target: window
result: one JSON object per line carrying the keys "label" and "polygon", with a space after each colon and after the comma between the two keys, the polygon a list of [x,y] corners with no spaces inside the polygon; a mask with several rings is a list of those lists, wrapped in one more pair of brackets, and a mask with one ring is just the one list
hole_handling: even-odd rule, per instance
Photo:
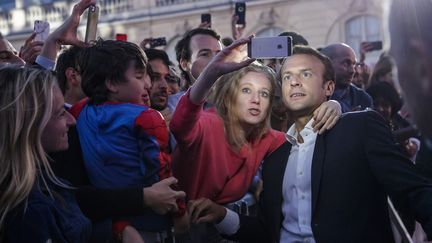
{"label": "window", "polygon": [[[360,52],[360,43],[366,41],[377,41],[381,40],[381,32],[380,30],[381,26],[381,22],[379,18],[375,16],[369,15],[365,15],[363,16],[359,16],[352,18],[346,22],[345,28],[346,38],[346,43],[354,49],[356,53],[357,57],[359,57]],[[380,52],[375,52],[367,56],[368,62],[372,60],[369,60],[379,56]]]}

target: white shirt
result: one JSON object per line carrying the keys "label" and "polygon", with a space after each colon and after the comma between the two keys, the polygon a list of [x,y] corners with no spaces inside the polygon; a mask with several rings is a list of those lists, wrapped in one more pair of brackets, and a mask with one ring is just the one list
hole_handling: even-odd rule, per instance
{"label": "white shirt", "polygon": [[[287,140],[292,144],[290,154],[284,176],[283,183],[283,201],[281,209],[284,217],[281,229],[280,242],[308,242],[315,243],[311,227],[311,210],[312,206],[311,179],[311,170],[313,154],[317,135],[313,130],[311,126],[313,119],[311,119],[300,133],[304,143],[297,143],[297,132],[294,125],[291,126],[286,135]],[[215,225],[219,232],[229,235],[235,234],[240,227],[239,215],[228,209],[227,214],[220,224]]]}
{"label": "white shirt", "polygon": [[300,131],[300,135],[303,139],[303,143],[297,142],[298,133],[295,128],[295,125],[291,126],[286,135],[287,139],[292,145],[283,180],[282,195],[283,200],[282,205],[282,209],[283,219],[280,238],[282,242],[315,242],[311,228],[312,206],[311,175],[312,161],[317,134],[313,132],[312,124],[313,120],[310,120],[302,131]]}

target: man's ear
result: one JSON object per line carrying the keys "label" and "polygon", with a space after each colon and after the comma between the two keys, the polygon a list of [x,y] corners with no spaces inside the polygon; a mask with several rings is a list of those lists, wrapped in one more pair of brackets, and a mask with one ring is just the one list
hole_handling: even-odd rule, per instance
{"label": "man's ear", "polygon": [[180,61],[180,66],[182,70],[186,72],[190,72],[191,69],[190,65],[191,66],[189,61],[185,59],[181,58]]}
{"label": "man's ear", "polygon": [[77,75],[79,75],[75,69],[71,67],[70,67],[65,70],[65,75],[68,83],[72,86],[79,86],[80,84],[80,83],[77,78]]}
{"label": "man's ear", "polygon": [[105,85],[107,89],[110,93],[117,93],[118,91],[118,85],[114,83],[109,80],[105,80]]}
{"label": "man's ear", "polygon": [[328,97],[330,97],[333,93],[335,89],[335,82],[332,80],[327,80],[324,85],[325,91],[325,95]]}

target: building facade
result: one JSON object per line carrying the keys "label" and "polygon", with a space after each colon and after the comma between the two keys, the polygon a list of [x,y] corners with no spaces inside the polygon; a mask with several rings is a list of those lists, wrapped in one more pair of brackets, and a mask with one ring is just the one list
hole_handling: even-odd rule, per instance
{"label": "building facade", "polygon": [[[378,0],[247,0],[245,36],[254,33],[258,36],[273,36],[285,31],[296,31],[305,37],[313,47],[321,47],[331,43],[344,42],[350,45],[358,52],[359,45],[363,41],[384,40],[383,13],[382,1]],[[142,39],[150,37],[166,37],[167,43],[165,49],[175,61],[174,48],[175,44],[184,32],[198,26],[201,21],[200,17],[202,13],[212,13],[212,27],[223,37],[231,37],[231,19],[234,9],[234,0],[98,0],[100,11],[98,29],[98,36],[107,39],[114,39],[116,33],[126,33],[130,42],[140,43]],[[1,0],[0,5],[0,31],[18,49],[27,37],[32,33],[34,20],[46,20],[50,22],[52,30],[58,27],[69,14],[76,1],[66,0]],[[84,38],[86,22],[86,16],[84,12],[79,29],[80,38]],[[371,53],[375,58],[378,54]]]}

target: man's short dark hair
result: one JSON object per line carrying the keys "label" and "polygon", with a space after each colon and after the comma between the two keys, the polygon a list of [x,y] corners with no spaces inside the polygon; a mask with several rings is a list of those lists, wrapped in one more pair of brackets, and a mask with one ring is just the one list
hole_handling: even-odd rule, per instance
{"label": "man's short dark hair", "polygon": [[[329,80],[335,80],[335,73],[330,59],[315,49],[309,46],[298,45],[293,48],[293,50],[292,55],[296,55],[303,54],[313,56],[320,60],[324,67],[323,81],[326,82]],[[282,65],[284,65],[286,60],[285,58]]]}
{"label": "man's short dark hair", "polygon": [[180,63],[181,58],[182,59],[190,61],[192,53],[191,54],[190,45],[190,41],[193,36],[198,35],[196,34],[208,35],[213,37],[219,41],[220,37],[215,31],[211,29],[201,28],[195,28],[185,33],[183,37],[180,41],[178,41],[175,47],[176,54],[176,58],[179,63]]}
{"label": "man's short dark hair", "polygon": [[149,48],[151,49],[145,49],[144,51],[148,59],[148,61],[153,61],[151,60],[160,59],[168,68],[171,64],[172,65],[166,52],[162,50]]}
{"label": "man's short dark hair", "polygon": [[82,79],[81,83],[83,91],[90,99],[90,102],[94,104],[99,104],[107,101],[109,92],[105,84],[106,81],[116,84],[126,82],[125,78],[125,74],[131,62],[133,62],[136,68],[145,70],[147,63],[147,57],[141,48],[137,45],[133,43],[120,41],[99,39],[93,46],[83,49],[79,55],[77,65],[79,71]]}
{"label": "man's short dark hair", "polygon": [[59,86],[63,94],[69,89],[66,75],[65,73],[66,69],[71,68],[76,69],[76,64],[78,55],[83,48],[76,46],[71,46],[70,48],[64,49],[58,57],[56,63],[55,71]]}

